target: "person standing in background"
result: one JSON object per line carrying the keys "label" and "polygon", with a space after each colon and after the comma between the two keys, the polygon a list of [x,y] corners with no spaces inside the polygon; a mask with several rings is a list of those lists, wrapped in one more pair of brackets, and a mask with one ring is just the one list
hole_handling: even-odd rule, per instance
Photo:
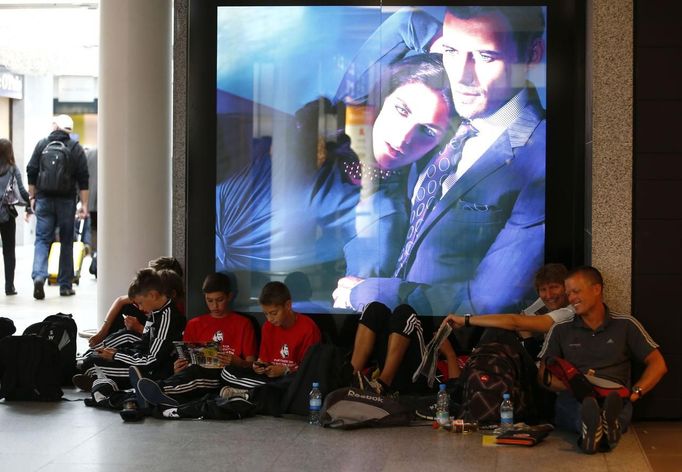
{"label": "person standing in background", "polygon": [[[6,201],[6,193],[12,179],[16,178],[16,184],[21,196],[27,204],[29,200],[29,195],[23,185],[20,171],[16,167],[12,142],[4,138],[0,140],[0,189],[3,193],[0,197],[0,234],[2,242],[3,251],[5,282],[5,292],[8,296],[17,294],[14,284],[14,277],[16,262],[15,250],[16,236],[16,223],[15,219],[18,214],[14,205]],[[30,213],[31,209],[28,205],[25,210]]]}
{"label": "person standing in background", "polygon": [[[53,122],[53,130],[48,137],[38,142],[27,166],[27,172],[31,205],[36,215],[36,236],[32,277],[34,284],[34,298],[40,300],[45,298],[44,283],[48,276],[47,268],[49,251],[54,238],[55,228],[59,228],[61,246],[59,266],[58,282],[61,296],[70,296],[75,294],[72,285],[74,273],[73,260],[73,242],[77,195],[79,194],[81,205],[77,215],[82,220],[88,217],[89,177],[86,157],[83,149],[77,141],[72,140],[69,133],[73,130],[73,120],[67,115],[58,115]],[[47,158],[51,160],[51,165],[44,165]]]}

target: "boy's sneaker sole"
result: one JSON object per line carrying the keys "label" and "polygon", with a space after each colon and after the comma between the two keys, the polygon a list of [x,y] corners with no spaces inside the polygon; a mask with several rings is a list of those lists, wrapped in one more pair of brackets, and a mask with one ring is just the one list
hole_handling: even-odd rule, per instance
{"label": "boy's sneaker sole", "polygon": [[580,446],[583,451],[589,454],[595,453],[603,435],[600,408],[595,398],[591,397],[587,397],[582,401],[581,416],[582,420],[581,427],[581,431]]}
{"label": "boy's sneaker sole", "polygon": [[602,426],[606,436],[609,447],[612,448],[618,443],[621,437],[621,432],[620,423],[618,419],[623,407],[622,399],[618,395],[617,393],[613,392],[607,396],[604,402],[604,407],[602,413]]}
{"label": "boy's sneaker sole", "polygon": [[222,398],[228,399],[237,397],[241,398],[245,400],[249,400],[250,395],[249,394],[249,390],[245,389],[241,389],[227,386],[221,388],[219,395]]}
{"label": "boy's sneaker sole", "polygon": [[150,379],[142,377],[138,382],[136,386],[136,390],[143,398],[147,402],[152,405],[155,405],[169,407],[176,407],[180,404],[174,399],[165,394],[162,389],[157,383]]}
{"label": "boy's sneaker sole", "polygon": [[140,379],[144,378],[144,376],[138,367],[134,366],[130,366],[129,371],[129,378],[131,386],[135,389],[136,399],[138,408],[143,409],[147,409],[148,407],[147,401],[144,399],[137,388]]}

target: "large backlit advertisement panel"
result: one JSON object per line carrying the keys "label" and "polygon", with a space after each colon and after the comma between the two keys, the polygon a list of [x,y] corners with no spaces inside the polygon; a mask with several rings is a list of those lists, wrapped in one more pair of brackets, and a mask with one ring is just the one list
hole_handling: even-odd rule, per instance
{"label": "large backlit advertisement panel", "polygon": [[304,313],[355,312],[376,300],[393,307],[407,302],[421,314],[506,312],[520,309],[534,298],[533,275],[544,261],[545,241],[546,83],[546,7],[497,7],[225,6],[217,10],[216,97],[216,158],[215,269],[235,273],[240,287],[235,309],[258,312],[257,295],[265,281],[284,280],[294,295],[296,309]]}

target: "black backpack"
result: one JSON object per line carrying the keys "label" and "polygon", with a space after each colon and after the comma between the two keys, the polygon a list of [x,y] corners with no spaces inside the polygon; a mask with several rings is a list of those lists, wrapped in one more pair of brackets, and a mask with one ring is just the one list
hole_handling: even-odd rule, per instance
{"label": "black backpack", "polygon": [[60,387],[61,383],[61,358],[56,344],[40,337],[32,336],[10,336],[0,339],[0,397],[9,400],[40,401],[56,401],[61,399],[63,393]]}
{"label": "black backpack", "polygon": [[257,405],[250,401],[240,397],[224,398],[214,395],[208,394],[197,400],[183,404],[177,408],[177,413],[180,418],[196,418],[226,420],[235,420],[255,416],[257,409]]}
{"label": "black backpack", "polygon": [[500,421],[500,406],[505,392],[509,393],[514,406],[514,421],[522,421],[534,418],[532,387],[536,382],[532,369],[527,364],[521,351],[505,343],[491,342],[480,346],[473,350],[466,362],[460,377],[462,384],[461,410],[458,416],[465,419],[477,421],[481,424],[494,424]]}
{"label": "black backpack", "polygon": [[313,382],[318,382],[323,398],[330,392],[339,388],[350,384],[353,370],[342,349],[331,344],[318,343],[309,348],[284,396],[282,407],[282,412],[308,416],[309,410],[309,395]]}
{"label": "black backpack", "polygon": [[75,142],[68,140],[68,145],[61,141],[54,140],[48,143],[42,152],[39,163],[39,172],[37,177],[36,186],[40,192],[44,192],[49,195],[69,195],[75,189],[75,184],[73,167],[72,150]]}
{"label": "black backpack", "polygon": [[63,385],[71,385],[71,379],[76,372],[76,358],[77,326],[71,314],[58,313],[58,314],[48,316],[41,322],[35,323],[26,328],[23,334],[36,336],[51,341],[57,346],[61,359],[61,381]]}
{"label": "black backpack", "polygon": [[13,321],[10,318],[0,317],[0,339],[13,334],[17,331]]}

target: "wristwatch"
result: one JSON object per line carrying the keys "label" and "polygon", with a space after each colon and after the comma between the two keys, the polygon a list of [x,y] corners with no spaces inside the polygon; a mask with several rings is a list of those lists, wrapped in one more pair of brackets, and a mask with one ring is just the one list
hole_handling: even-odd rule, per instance
{"label": "wristwatch", "polygon": [[642,398],[643,396],[643,389],[639,386],[635,386],[632,388],[632,392],[638,396],[638,398]]}

